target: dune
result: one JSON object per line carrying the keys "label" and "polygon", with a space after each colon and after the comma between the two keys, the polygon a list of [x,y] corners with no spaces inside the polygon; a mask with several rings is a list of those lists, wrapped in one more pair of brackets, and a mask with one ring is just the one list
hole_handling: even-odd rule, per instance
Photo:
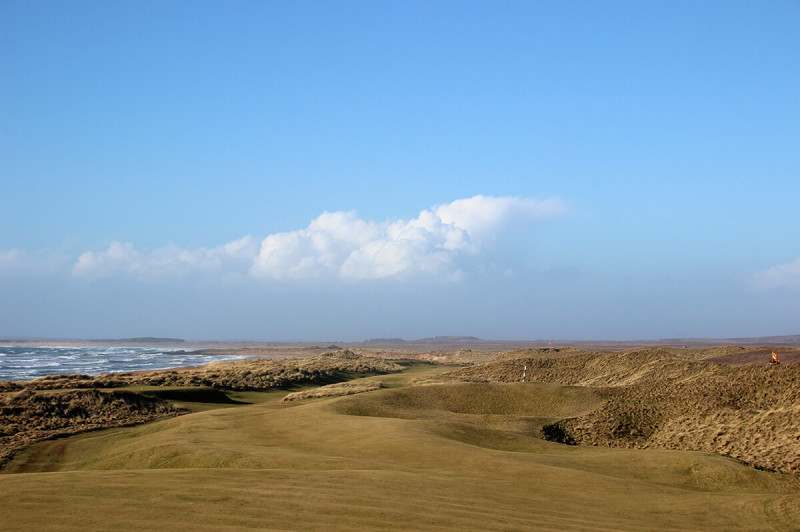
{"label": "dune", "polygon": [[[593,387],[606,401],[602,407],[589,413],[561,420],[545,429],[546,437],[562,443],[644,448],[653,447],[714,452],[740,460],[755,467],[787,473],[800,473],[800,365],[729,365],[716,363],[728,356],[741,357],[741,347],[691,351],[651,348],[609,353],[554,349],[530,350],[502,354],[485,364],[456,370],[436,378],[442,380],[501,382],[519,382],[524,370],[530,380]],[[765,348],[752,348],[760,354],[769,353]]]}

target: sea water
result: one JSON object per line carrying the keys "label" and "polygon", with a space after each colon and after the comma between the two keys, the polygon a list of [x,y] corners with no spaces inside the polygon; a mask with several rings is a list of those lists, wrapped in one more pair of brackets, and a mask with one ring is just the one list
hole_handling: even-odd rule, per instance
{"label": "sea water", "polygon": [[183,366],[198,366],[221,360],[230,360],[244,358],[236,355],[195,354],[179,348],[148,347],[98,346],[0,346],[0,380],[15,381],[28,380],[49,375],[64,374],[87,374],[95,376],[104,373],[173,368]]}

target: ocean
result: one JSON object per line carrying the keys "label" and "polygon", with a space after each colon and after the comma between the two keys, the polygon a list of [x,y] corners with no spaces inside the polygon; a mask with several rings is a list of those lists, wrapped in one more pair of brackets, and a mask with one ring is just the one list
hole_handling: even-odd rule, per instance
{"label": "ocean", "polygon": [[194,354],[184,351],[180,348],[107,346],[0,346],[0,380],[13,381],[29,380],[44,376],[64,373],[98,375],[103,373],[172,368],[175,367],[204,365],[215,361],[239,359],[244,357],[232,355],[222,355]]}

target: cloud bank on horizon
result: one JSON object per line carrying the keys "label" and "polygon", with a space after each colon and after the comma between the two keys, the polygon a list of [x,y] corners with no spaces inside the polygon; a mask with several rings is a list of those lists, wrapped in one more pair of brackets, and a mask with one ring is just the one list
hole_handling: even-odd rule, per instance
{"label": "cloud bank on horizon", "polygon": [[502,232],[538,221],[565,216],[568,210],[563,200],[556,197],[539,200],[527,198],[476,195],[424,210],[414,219],[377,222],[360,218],[355,211],[324,212],[312,220],[306,228],[271,234],[261,241],[249,236],[212,248],[185,249],[172,244],[152,250],[138,250],[130,243],[112,242],[105,251],[88,251],[80,255],[70,270],[74,275],[82,277],[120,274],[144,277],[154,277],[193,272],[234,272],[264,279],[290,280],[331,279],[350,281],[426,276],[446,280],[460,280],[466,275],[459,267],[459,257],[481,255]]}
{"label": "cloud bank on horizon", "polygon": [[776,265],[756,272],[752,275],[752,279],[756,287],[762,289],[787,289],[800,290],[800,258],[789,263]]}
{"label": "cloud bank on horizon", "polygon": [[[84,251],[75,259],[60,251],[13,249],[0,251],[0,274],[21,273],[43,276],[65,270],[75,277],[84,279],[118,277],[154,280],[195,273],[281,281],[330,280],[353,282],[392,278],[397,280],[424,277],[441,281],[461,281],[467,276],[460,264],[468,257],[490,260],[492,242],[504,234],[540,221],[565,217],[571,211],[560,197],[541,199],[477,195],[424,209],[416,218],[381,221],[363,219],[354,211],[326,211],[316,217],[304,228],[271,234],[261,239],[249,235],[215,247],[184,248],[171,243],[158,248],[138,249],[130,242],[113,241],[104,251]],[[782,290],[800,290],[800,257],[793,261],[764,268],[749,274],[750,286],[759,291]]]}

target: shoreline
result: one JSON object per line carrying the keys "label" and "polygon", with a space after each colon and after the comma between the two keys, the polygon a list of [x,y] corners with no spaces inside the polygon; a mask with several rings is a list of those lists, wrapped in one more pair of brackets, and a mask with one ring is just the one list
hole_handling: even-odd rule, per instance
{"label": "shoreline", "polygon": [[[104,346],[65,346],[25,345],[23,346],[0,346],[0,350],[5,349],[0,370],[0,381],[21,383],[58,375],[87,375],[93,378],[108,374],[146,374],[171,371],[180,373],[200,369],[217,362],[241,360],[251,358],[280,358],[286,354],[273,353],[261,355],[248,353],[225,352],[194,350],[179,350],[162,347],[128,346],[111,346],[114,350],[104,351]],[[9,347],[17,350],[12,352]]]}

